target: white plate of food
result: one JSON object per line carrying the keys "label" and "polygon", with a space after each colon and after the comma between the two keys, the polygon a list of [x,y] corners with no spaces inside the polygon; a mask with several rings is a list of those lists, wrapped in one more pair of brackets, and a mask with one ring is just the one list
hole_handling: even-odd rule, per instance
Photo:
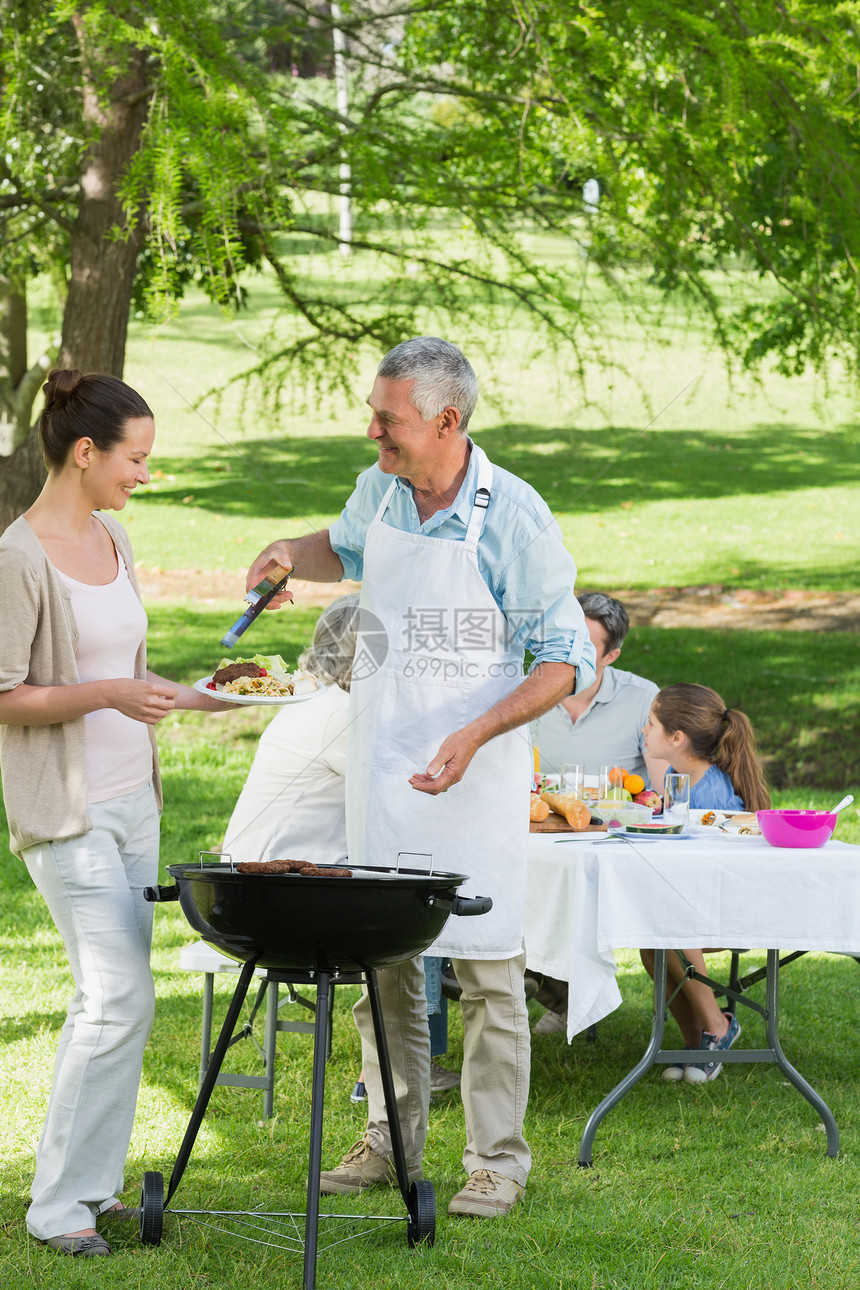
{"label": "white plate of food", "polygon": [[718,827],[722,833],[731,836],[750,836],[761,837],[761,832],[755,812],[745,812],[724,816]]}
{"label": "white plate of food", "polygon": [[252,658],[223,658],[214,673],[195,682],[193,688],[201,693],[213,695],[224,701],[244,705],[268,705],[279,706],[309,700],[327,689],[315,676],[299,668],[291,673],[281,657],[256,655]]}

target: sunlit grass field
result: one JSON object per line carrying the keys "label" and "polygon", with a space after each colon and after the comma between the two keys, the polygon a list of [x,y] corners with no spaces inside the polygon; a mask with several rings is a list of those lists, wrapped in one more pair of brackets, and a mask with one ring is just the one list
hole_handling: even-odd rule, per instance
{"label": "sunlit grass field", "polygon": [[[425,1171],[436,1183],[441,1212],[436,1248],[409,1253],[402,1227],[388,1227],[320,1255],[319,1287],[521,1287],[634,1290],[848,1290],[860,1281],[855,1192],[860,1110],[856,1096],[858,965],[843,956],[808,955],[784,973],[782,1041],[787,1053],[834,1110],[842,1135],[842,1153],[830,1161],[812,1109],[769,1066],[734,1067],[702,1089],[646,1078],[600,1127],[593,1170],[576,1168],[579,1139],[589,1112],[645,1048],[651,1021],[648,981],[633,951],[619,955],[623,1007],[600,1024],[597,1042],[536,1038],[527,1131],[535,1159],[525,1204],[508,1220],[490,1225],[446,1218],[447,1198],[461,1185],[462,1107],[456,1091],[435,1099]],[[604,321],[604,344],[615,368],[586,367],[584,384],[539,344],[521,315],[501,313],[474,352],[484,394],[472,430],[493,460],[527,478],[549,499],[587,589],[691,585],[857,591],[860,459],[854,402],[839,381],[729,378],[700,321],[648,304],[648,328],[589,283],[591,307]],[[194,598],[193,570],[237,574],[274,535],[306,533],[336,517],[356,475],[376,457],[364,434],[373,358],[365,356],[355,389],[314,409],[290,389],[276,413],[234,385],[221,399],[202,397],[266,350],[274,323],[273,285],[265,278],[250,282],[250,310],[232,321],[193,295],[173,323],[132,327],[126,376],[151,402],[158,422],[152,481],[123,513],[143,568],[188,571],[187,596],[149,602],[151,666],[187,682],[206,672],[239,605],[227,596],[207,605]],[[144,1250],[131,1230],[115,1238],[116,1258],[92,1264],[54,1258],[25,1237],[24,1210],[56,1042],[70,988],[62,947],[29,880],[3,844],[0,863],[4,910],[0,981],[3,1002],[0,1281],[5,1286],[199,1287],[203,1290],[300,1286],[301,1258],[168,1216],[162,1246]],[[852,633],[638,628],[630,634],[622,664],[661,683],[702,680],[751,714],[779,804],[826,807],[851,788],[859,796],[860,662]],[[306,1037],[279,1037],[275,1118],[263,1122],[259,1092],[217,1089],[175,1204],[184,1208],[304,1208],[311,1055]],[[126,1199],[134,1202],[144,1169],[171,1170],[196,1091],[201,1000],[199,977],[178,971],[178,953],[193,937],[177,905],[156,909],[155,967],[159,1004],[128,1167]],[[175,714],[159,728],[166,796],[162,866],[218,846],[266,718],[245,711],[223,716]],[[324,1161],[336,1160],[362,1130],[364,1111],[347,1100],[361,1061],[345,986],[338,1001],[333,1055],[328,1071]],[[294,658],[312,632],[315,611],[300,605],[255,624],[254,647]],[[335,290],[372,291],[373,265],[359,259],[345,267],[315,256],[305,270]],[[396,1192],[329,1205],[339,1211],[402,1215]],[[230,1051],[233,1067],[258,1072],[256,1049],[247,1041]],[[422,326],[468,344],[456,321],[428,317]],[[839,837],[860,844],[860,822],[854,808],[840,818]],[[462,1026],[452,1007],[449,1065],[462,1060]],[[762,1024],[744,1016],[745,1042],[760,1044]],[[755,288],[741,276],[725,290]]]}

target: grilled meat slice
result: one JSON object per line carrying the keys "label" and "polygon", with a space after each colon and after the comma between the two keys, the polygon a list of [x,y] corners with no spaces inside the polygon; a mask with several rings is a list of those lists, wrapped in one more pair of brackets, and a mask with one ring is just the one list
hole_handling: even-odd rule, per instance
{"label": "grilled meat slice", "polygon": [[260,677],[264,671],[256,664],[250,663],[234,663],[221,668],[213,674],[213,680],[216,685],[225,685],[241,677]]}

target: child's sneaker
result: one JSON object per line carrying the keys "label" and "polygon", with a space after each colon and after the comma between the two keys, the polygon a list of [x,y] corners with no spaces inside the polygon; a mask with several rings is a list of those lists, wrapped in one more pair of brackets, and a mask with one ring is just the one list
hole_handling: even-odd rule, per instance
{"label": "child's sneaker", "polygon": [[[671,1082],[678,1082],[684,1080],[687,1067],[687,1063],[675,1063],[665,1066],[661,1076],[663,1080]],[[684,1051],[698,1051],[689,1045],[684,1045]]]}
{"label": "child's sneaker", "polygon": [[[701,1048],[715,1052],[726,1051],[732,1046],[741,1033],[741,1027],[736,1018],[730,1014],[726,1014],[729,1019],[729,1025],[725,1035],[718,1040],[714,1035],[707,1032],[703,1032]],[[703,1064],[693,1065],[688,1065],[684,1073],[684,1080],[691,1083],[705,1082],[717,1077],[723,1064],[718,1061],[712,1060]]]}

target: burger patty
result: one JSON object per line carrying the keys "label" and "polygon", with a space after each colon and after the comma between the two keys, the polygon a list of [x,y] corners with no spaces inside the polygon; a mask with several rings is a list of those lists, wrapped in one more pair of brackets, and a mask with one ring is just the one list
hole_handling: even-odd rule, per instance
{"label": "burger patty", "polygon": [[244,862],[237,865],[237,870],[242,873],[297,874],[304,876],[331,877],[352,877],[352,871],[346,867],[324,866],[318,866],[312,862],[306,861],[286,859],[277,859],[263,862]]}
{"label": "burger patty", "polygon": [[234,663],[221,668],[213,674],[213,680],[216,685],[225,685],[241,677],[258,677],[263,675],[263,669],[253,663]]}

